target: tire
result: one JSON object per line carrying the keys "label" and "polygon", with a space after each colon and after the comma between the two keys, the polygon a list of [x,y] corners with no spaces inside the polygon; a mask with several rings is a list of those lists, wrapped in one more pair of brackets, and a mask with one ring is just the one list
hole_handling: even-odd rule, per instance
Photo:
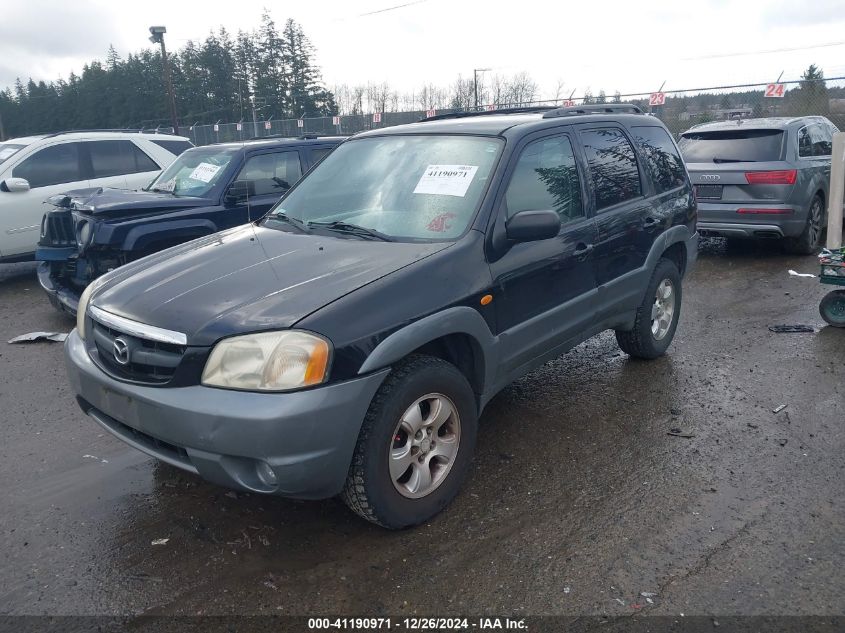
{"label": "tire", "polygon": [[[361,428],[348,475],[341,497],[348,507],[363,518],[389,529],[400,529],[423,523],[443,510],[458,492],[467,474],[473,455],[477,432],[477,408],[473,391],[464,375],[452,364],[431,356],[413,355],[397,365],[374,396]],[[429,472],[430,484],[426,485],[425,472]],[[423,435],[412,433],[416,427]]]}
{"label": "tire", "polygon": [[812,201],[807,216],[807,220],[802,234],[796,238],[786,238],[785,245],[788,252],[800,255],[810,255],[818,251],[821,245],[823,230],[824,211],[822,197],[817,194]]}
{"label": "tire", "polygon": [[845,290],[834,290],[825,295],[820,304],[819,311],[823,319],[831,326],[845,328]]}
{"label": "tire", "polygon": [[[630,356],[643,359],[653,359],[663,355],[673,340],[679,318],[682,299],[682,288],[680,274],[675,264],[667,259],[661,258],[654,270],[641,304],[637,309],[634,327],[629,331],[616,330],[616,338],[620,348]],[[662,295],[666,294],[667,283],[671,294],[665,297],[657,297],[659,287]],[[662,317],[668,316],[668,323]],[[657,319],[658,325],[653,325]]]}

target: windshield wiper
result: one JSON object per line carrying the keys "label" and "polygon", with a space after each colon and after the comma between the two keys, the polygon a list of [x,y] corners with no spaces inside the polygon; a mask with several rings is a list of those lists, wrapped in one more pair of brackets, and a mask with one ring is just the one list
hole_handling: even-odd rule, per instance
{"label": "windshield wiper", "polygon": [[712,161],[714,163],[723,163],[744,162],[758,162],[758,161],[751,159],[726,158],[725,158],[713,158]]}
{"label": "windshield wiper", "polygon": [[302,233],[311,233],[306,223],[297,218],[289,216],[282,212],[268,214],[265,219],[275,220],[286,223],[292,226]]}
{"label": "windshield wiper", "polygon": [[342,221],[333,221],[329,222],[309,222],[307,226],[323,228],[334,231],[362,237],[367,237],[377,239],[383,241],[394,241],[393,238],[379,231],[362,226]]}
{"label": "windshield wiper", "polygon": [[159,189],[161,188],[153,187],[155,188],[146,189],[146,191],[158,193],[168,193],[175,196],[177,195],[174,191],[165,189]]}

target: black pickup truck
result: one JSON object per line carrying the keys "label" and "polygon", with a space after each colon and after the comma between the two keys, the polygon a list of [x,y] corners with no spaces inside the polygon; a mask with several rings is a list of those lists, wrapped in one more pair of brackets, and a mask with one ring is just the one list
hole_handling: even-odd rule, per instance
{"label": "black pickup truck", "polygon": [[43,218],[37,253],[39,282],[56,309],[75,314],[80,294],[91,281],[103,274],[136,259],[191,240],[258,219],[312,166],[343,141],[342,137],[304,137],[270,139],[199,147],[187,150],[145,189],[135,191],[99,188],[75,190],[51,198],[46,202],[54,206]]}

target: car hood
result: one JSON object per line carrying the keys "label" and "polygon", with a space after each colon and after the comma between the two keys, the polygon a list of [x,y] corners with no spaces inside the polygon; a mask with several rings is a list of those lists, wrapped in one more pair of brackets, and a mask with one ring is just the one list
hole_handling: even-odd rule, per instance
{"label": "car hood", "polygon": [[59,208],[69,208],[84,214],[88,214],[100,217],[121,217],[154,212],[165,212],[207,205],[212,201],[203,198],[175,196],[169,193],[140,190],[128,190],[112,188],[87,188],[75,190],[49,198],[47,202]]}
{"label": "car hood", "polygon": [[363,239],[292,233],[249,224],[187,243],[133,262],[106,274],[93,294],[91,304],[109,312],[150,325],[185,333],[190,345],[209,345],[223,337],[235,334],[289,327],[316,310],[369,283],[448,247],[452,243],[418,243],[380,242]]}

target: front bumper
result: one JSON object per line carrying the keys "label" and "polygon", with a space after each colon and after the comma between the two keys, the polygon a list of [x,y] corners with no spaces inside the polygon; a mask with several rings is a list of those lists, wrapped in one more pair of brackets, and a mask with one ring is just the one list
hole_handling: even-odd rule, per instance
{"label": "front bumper", "polygon": [[37,268],[37,274],[39,283],[47,295],[52,305],[57,309],[75,316],[78,308],[79,294],[73,289],[58,285],[51,277],[50,270],[50,266],[48,262],[40,261]]}
{"label": "front bumper", "polygon": [[[155,387],[125,383],[107,376],[90,359],[84,343],[74,329],[65,343],[65,360],[72,388],[83,411],[115,436],[143,452],[218,484],[238,489],[305,499],[327,498],[339,494],[344,484],[362,422],[373,396],[388,373],[389,368],[360,378],[303,391],[275,394],[216,389],[199,385],[175,388]],[[262,461],[272,469],[277,483],[271,486],[256,470]]]}
{"label": "front bumper", "polygon": [[[703,237],[717,236],[722,237],[755,238],[773,238],[796,237],[804,230],[806,222],[806,211],[791,205],[776,203],[707,203],[699,200],[697,228]],[[774,209],[786,212],[782,214],[768,214],[738,213],[739,209]]]}

